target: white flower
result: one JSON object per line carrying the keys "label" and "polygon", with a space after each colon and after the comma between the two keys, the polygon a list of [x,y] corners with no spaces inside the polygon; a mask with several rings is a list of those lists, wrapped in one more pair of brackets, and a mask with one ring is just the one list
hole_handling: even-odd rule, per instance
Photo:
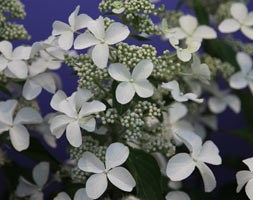
{"label": "white flower", "polygon": [[188,43],[186,48],[183,48],[178,45],[180,45],[179,40],[174,37],[173,37],[169,39],[170,44],[177,50],[177,56],[181,61],[186,62],[190,61],[192,57],[192,54],[198,51],[201,45],[202,44],[198,41],[196,41],[192,40],[192,41]]}
{"label": "white flower", "polygon": [[190,200],[190,197],[185,192],[179,191],[171,191],[173,192],[169,192],[166,196],[166,198],[165,196],[166,200]]}
{"label": "white flower", "polygon": [[63,91],[58,91],[53,97],[50,104],[52,108],[61,113],[50,120],[50,129],[52,133],[57,137],[55,138],[60,138],[63,134],[66,128],[66,134],[67,138],[71,145],[75,147],[79,147],[82,143],[82,138],[81,131],[80,127],[85,130],[91,132],[95,130],[96,125],[96,121],[94,115],[99,112],[104,111],[107,107],[102,103],[95,100],[90,102],[86,102],[94,95],[90,91],[83,89],[78,89],[78,91],[73,93],[69,98]]}
{"label": "white flower", "polygon": [[180,138],[177,135],[178,132],[188,130],[193,130],[193,128],[189,122],[183,119],[187,114],[188,110],[186,106],[185,105],[181,103],[175,102],[175,103],[170,104],[168,113],[163,113],[163,130],[165,137],[167,136],[171,137],[172,136],[174,142],[178,145],[182,144],[182,142]]}
{"label": "white flower", "polygon": [[54,113],[50,113],[48,114],[44,117],[43,122],[36,127],[36,131],[42,135],[45,141],[50,147],[55,148],[57,147],[56,138],[51,132],[49,124],[50,119],[51,119],[57,115]]}
{"label": "white flower", "polygon": [[201,63],[199,57],[197,56],[193,56],[193,62],[191,66],[191,68],[194,78],[195,78],[206,84],[209,84],[209,82],[211,79],[211,73],[209,68],[207,64]]}
{"label": "white flower", "polygon": [[68,19],[69,24],[59,21],[55,21],[53,24],[53,28],[52,35],[55,36],[59,36],[59,38],[58,43],[61,48],[65,50],[69,50],[72,47],[74,39],[74,33],[79,30],[87,27],[88,23],[92,20],[88,15],[84,14],[82,14],[78,15],[80,8],[80,6],[77,6],[74,12],[72,12]]}
{"label": "white flower", "polygon": [[4,71],[6,76],[13,78],[25,79],[27,77],[28,71],[27,65],[25,61],[23,60],[28,60],[30,56],[31,47],[26,47],[20,46],[16,48],[13,51],[13,47],[12,44],[8,41],[4,41],[0,42],[0,53],[2,53],[2,55],[0,55],[0,71]]}
{"label": "white flower", "polygon": [[243,163],[247,165],[249,169],[250,170],[245,170],[237,172],[236,177],[238,186],[237,187],[237,193],[239,193],[246,183],[246,185],[245,189],[247,196],[248,196],[250,200],[253,200],[253,158],[249,158],[244,160],[243,159]]}
{"label": "white flower", "polygon": [[37,124],[42,122],[42,119],[40,115],[37,111],[30,107],[25,107],[19,110],[15,116],[16,117],[13,116],[18,103],[17,100],[6,100],[8,101],[0,102],[0,134],[6,131],[9,131],[10,137],[11,142],[13,146],[17,151],[21,151],[27,149],[29,146],[29,140],[30,142],[29,134],[25,126],[23,125],[30,124]]}
{"label": "white flower", "polygon": [[151,61],[149,60],[142,60],[142,61],[138,63],[136,67],[133,70],[132,74],[131,75],[129,71],[125,65],[119,63],[113,64],[111,64],[108,71],[111,77],[116,80],[122,82],[117,86],[116,91],[116,98],[118,102],[122,104],[126,104],[130,102],[133,98],[136,92],[138,96],[139,96],[143,98],[147,98],[152,96],[154,92],[154,89],[152,85],[147,79],[151,74],[153,69],[153,65]]}
{"label": "white flower", "polygon": [[[87,196],[86,189],[84,188],[80,188],[82,189],[77,190],[74,196],[74,199],[72,200],[93,200]],[[71,199],[67,193],[63,192],[59,193],[53,200],[71,200]]]}
{"label": "white flower", "polygon": [[180,27],[172,28],[171,31],[170,30],[172,36],[180,40],[185,39],[186,39],[186,42],[188,45],[192,43],[192,41],[197,41],[201,43],[203,39],[213,39],[217,38],[217,34],[215,30],[212,28],[206,25],[199,25],[197,20],[196,17],[189,15],[184,15],[186,16],[181,16],[179,20]]}
{"label": "white flower", "polygon": [[100,16],[99,18],[88,23],[88,28],[90,32],[86,32],[78,36],[75,41],[74,46],[75,49],[85,49],[90,47],[94,47],[92,50],[92,57],[93,61],[99,68],[103,68],[107,67],[108,60],[109,56],[109,45],[113,45],[122,41],[126,39],[130,33],[128,27],[120,23],[116,22],[112,23],[105,32],[104,22],[104,18]]}
{"label": "white flower", "polygon": [[221,165],[221,158],[219,155],[219,151],[216,145],[211,141],[206,141],[202,146],[202,141],[200,137],[194,133],[185,131],[178,133],[179,136],[185,145],[186,145],[190,152],[190,154],[185,153],[181,153],[177,154],[170,159],[167,166],[166,172],[169,178],[173,181],[179,181],[183,180],[192,174],[196,166],[200,172],[203,179],[206,192],[211,192],[216,186],[216,181],[214,175],[210,169],[205,163],[216,165]]}
{"label": "white flower", "polygon": [[198,103],[202,103],[203,101],[203,99],[201,99],[197,98],[197,95],[193,93],[182,94],[179,87],[179,83],[175,80],[174,80],[172,81],[171,81],[167,83],[164,83],[160,86],[163,88],[167,90],[171,91],[171,96],[172,94],[173,99],[179,102],[185,102],[189,100],[191,100]]}
{"label": "white flower", "polygon": [[209,108],[213,113],[217,114],[221,113],[228,107],[232,109],[235,113],[239,113],[241,109],[241,104],[240,100],[236,95],[230,94],[229,95],[229,91],[221,91],[219,90],[217,85],[213,85],[213,87],[209,89],[214,95],[214,96],[209,98],[208,103]]}
{"label": "white flower", "polygon": [[91,173],[96,173],[89,177],[86,183],[86,191],[89,197],[95,199],[99,198],[106,190],[108,185],[108,180],[114,185],[120,189],[127,192],[131,192],[136,184],[135,180],[126,168],[120,167],[127,159],[129,155],[129,151],[128,147],[120,143],[113,143],[107,148],[106,152],[105,161],[105,165],[93,154],[89,152],[85,152],[82,156],[78,163],[78,167],[83,171]]}
{"label": "white flower", "polygon": [[247,54],[242,52],[238,52],[236,58],[238,63],[240,67],[241,71],[238,72],[231,76],[229,80],[230,87],[236,89],[242,89],[248,86],[249,86],[250,89],[253,95],[253,71],[252,66],[253,68],[253,63],[251,57]]}
{"label": "white flower", "polygon": [[21,198],[29,196],[31,200],[42,200],[44,199],[42,190],[48,180],[49,176],[49,163],[47,162],[40,162],[40,163],[36,165],[33,169],[32,174],[33,179],[35,183],[36,184],[31,183],[25,179],[21,176],[19,179],[19,183],[16,191],[16,195]]}
{"label": "white flower", "polygon": [[122,0],[118,0],[120,1],[114,1],[112,4],[112,8],[113,6],[112,12],[116,14],[120,14],[124,12],[125,11],[124,4]]}
{"label": "white flower", "polygon": [[226,19],[223,21],[221,23],[218,28],[223,33],[231,33],[241,30],[244,35],[250,39],[253,40],[253,12],[248,12],[248,8],[242,3],[234,3],[231,5],[230,12],[233,18],[227,19]]}

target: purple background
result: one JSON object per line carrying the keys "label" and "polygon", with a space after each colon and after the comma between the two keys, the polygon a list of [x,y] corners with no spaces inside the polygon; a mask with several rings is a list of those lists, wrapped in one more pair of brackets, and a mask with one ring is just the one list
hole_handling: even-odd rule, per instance
{"label": "purple background", "polygon": [[[25,5],[27,13],[26,19],[22,22],[25,26],[33,38],[29,41],[18,42],[15,44],[31,44],[36,41],[44,40],[51,34],[52,28],[52,23],[56,20],[67,22],[68,17],[78,4],[81,6],[81,13],[85,13],[96,19],[100,14],[98,8],[99,0],[26,0],[21,0]],[[212,138],[217,145],[221,150],[221,155],[238,155],[244,158],[251,156],[253,156],[252,146],[245,143],[236,137],[231,135],[231,131],[241,127],[246,126],[242,116],[234,114],[232,111],[227,111],[218,117],[221,119],[219,125],[223,131],[220,131],[214,134]],[[58,72],[63,81],[63,90],[68,94],[70,94],[77,89],[77,78],[71,75],[71,70],[64,65]],[[42,112],[44,114],[52,111],[49,105],[52,95],[45,92],[39,97],[39,102],[41,106]],[[220,185],[225,181],[224,177],[231,177],[227,179],[234,179],[234,171],[226,170],[225,171],[220,167],[215,167],[215,173],[221,175],[217,177],[217,181]],[[65,138],[61,138],[59,143],[59,147],[53,151],[58,159],[63,160],[67,157],[63,149],[65,149],[67,143]],[[151,42],[160,52],[168,48],[166,43],[157,39]],[[164,0],[161,2],[166,4],[166,9],[175,9],[178,0],[167,1],[169,0]],[[241,34],[237,34],[243,41],[248,41]],[[250,10],[253,10],[253,1],[250,0]],[[192,11],[186,10],[184,7],[184,11],[190,12]],[[1,182],[0,184],[0,190],[1,188]]]}

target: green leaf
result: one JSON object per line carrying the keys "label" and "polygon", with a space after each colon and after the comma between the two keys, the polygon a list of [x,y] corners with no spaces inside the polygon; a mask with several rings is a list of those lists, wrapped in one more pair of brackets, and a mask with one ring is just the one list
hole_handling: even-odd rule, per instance
{"label": "green leaf", "polygon": [[195,11],[195,13],[199,23],[201,24],[208,25],[209,23],[209,15],[206,9],[202,3],[204,1],[200,0],[193,0],[193,7]]}
{"label": "green leaf", "polygon": [[139,35],[131,35],[130,37],[135,39],[139,41],[150,41],[150,39]]}
{"label": "green leaf", "polygon": [[138,197],[144,200],[164,200],[164,197],[162,193],[162,177],[159,166],[158,165],[155,159],[150,155],[140,150],[131,149],[129,159],[128,157],[127,165],[131,173],[134,177],[137,184],[136,187]]}
{"label": "green leaf", "polygon": [[237,131],[233,134],[237,136],[238,136],[244,140],[248,143],[252,145],[253,145],[253,130],[247,129],[242,129]]}

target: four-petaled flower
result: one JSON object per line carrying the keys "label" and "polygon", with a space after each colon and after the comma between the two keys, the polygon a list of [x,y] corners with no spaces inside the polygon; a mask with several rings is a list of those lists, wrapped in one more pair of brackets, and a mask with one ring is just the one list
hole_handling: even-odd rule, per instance
{"label": "four-petaled flower", "polygon": [[2,55],[0,55],[0,71],[4,71],[6,76],[13,78],[25,79],[27,77],[28,71],[27,65],[25,61],[29,59],[31,50],[31,47],[27,47],[21,46],[18,47],[13,50],[13,48],[12,44],[8,41],[3,41],[1,42],[0,43],[0,53],[2,53]]}
{"label": "four-petaled flower", "polygon": [[153,70],[153,65],[151,61],[149,60],[142,60],[142,61],[138,63],[136,67],[133,70],[132,74],[131,75],[128,69],[125,65],[119,63],[113,64],[110,65],[109,70],[108,70],[111,77],[116,80],[122,82],[117,86],[116,91],[116,98],[118,102],[122,104],[126,104],[130,102],[133,98],[136,92],[139,97],[146,98],[153,96],[154,90],[153,86],[147,79],[151,74]]}
{"label": "four-petaled flower", "polygon": [[105,32],[104,18],[100,16],[98,19],[90,21],[88,24],[88,28],[89,32],[86,32],[82,34],[77,37],[74,43],[74,48],[77,49],[85,49],[90,47],[94,47],[92,50],[92,57],[93,61],[99,68],[103,68],[107,67],[107,65],[109,57],[109,45],[113,45],[122,41],[126,39],[130,33],[130,32],[127,26],[117,22],[112,23],[107,29]]}
{"label": "four-petaled flower", "polygon": [[80,127],[85,130],[90,132],[94,131],[96,126],[96,122],[94,114],[105,110],[106,106],[102,102],[94,100],[90,102],[86,102],[94,95],[90,91],[83,89],[78,89],[78,91],[73,93],[69,98],[63,91],[58,91],[53,97],[51,101],[51,107],[61,113],[50,120],[50,129],[52,133],[58,138],[60,138],[66,129],[66,134],[67,138],[71,145],[75,147],[79,147],[82,143],[82,136]]}
{"label": "four-petaled flower", "polygon": [[183,180],[192,174],[196,166],[200,172],[203,179],[206,192],[211,192],[216,186],[216,180],[211,170],[205,163],[216,165],[220,165],[222,161],[219,155],[219,151],[216,145],[211,141],[206,141],[202,146],[202,141],[200,137],[194,133],[186,131],[178,133],[178,135],[181,139],[184,144],[186,145],[190,152],[190,154],[185,153],[181,153],[177,154],[170,159],[167,166],[166,172],[168,177],[173,181],[179,181]]}
{"label": "four-petaled flower", "polygon": [[253,40],[253,12],[248,12],[248,8],[242,3],[234,3],[231,5],[230,12],[233,18],[227,19],[226,19],[223,21],[221,23],[218,28],[223,33],[231,33],[241,30],[244,35],[250,39]]}
{"label": "four-petaled flower", "polygon": [[53,24],[53,28],[52,35],[55,36],[59,36],[58,41],[59,46],[63,49],[65,50],[69,50],[73,45],[74,37],[74,33],[79,30],[87,27],[88,23],[92,20],[88,15],[84,14],[82,14],[78,15],[80,8],[78,5],[73,13],[72,12],[68,19],[69,24],[59,21],[55,21]]}
{"label": "four-petaled flower", "polygon": [[127,192],[131,192],[136,184],[135,180],[127,169],[123,167],[120,167],[127,159],[129,155],[129,148],[121,143],[112,143],[107,149],[105,159],[105,165],[93,154],[89,152],[85,152],[80,159],[78,163],[78,167],[83,171],[91,173],[96,173],[89,177],[86,183],[86,191],[89,197],[93,199],[97,199],[106,191],[108,184],[108,180],[114,185],[120,189]]}
{"label": "four-petaled flower", "polygon": [[246,185],[245,189],[247,196],[248,196],[250,200],[253,200],[253,158],[249,158],[244,160],[243,159],[243,163],[247,165],[249,169],[250,170],[245,170],[237,172],[236,177],[238,186],[237,187],[237,192],[238,194],[246,183]]}
{"label": "four-petaled flower", "polygon": [[238,72],[232,75],[229,80],[230,87],[234,89],[242,89],[248,86],[249,86],[250,89],[253,95],[253,71],[252,66],[253,68],[253,63],[251,57],[247,54],[242,52],[238,52],[236,58],[238,63],[240,67],[241,71]]}
{"label": "four-petaled flower", "polygon": [[30,199],[33,200],[42,200],[44,199],[44,195],[42,191],[44,188],[44,187],[48,180],[49,176],[49,163],[47,162],[41,162],[35,166],[32,171],[32,176],[35,183],[36,184],[31,183],[21,176],[19,179],[19,183],[17,188],[16,193],[17,196],[22,198],[30,196]]}
{"label": "four-petaled flower", "polygon": [[37,111],[30,107],[25,107],[19,110],[15,116],[14,118],[14,115],[15,111],[18,104],[17,100],[6,100],[8,101],[0,102],[0,134],[6,131],[9,131],[10,137],[11,142],[13,146],[17,151],[21,151],[27,149],[29,146],[30,139],[29,134],[25,126],[23,125],[30,124],[38,124],[42,122],[43,120],[38,111]]}

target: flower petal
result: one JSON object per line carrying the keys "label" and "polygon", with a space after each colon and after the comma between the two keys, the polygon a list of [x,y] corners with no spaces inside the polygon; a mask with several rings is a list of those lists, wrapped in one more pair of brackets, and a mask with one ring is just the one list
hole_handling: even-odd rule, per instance
{"label": "flower petal", "polygon": [[59,38],[58,43],[61,48],[65,50],[69,50],[72,46],[73,44],[74,36],[73,32],[70,31],[62,33],[60,37]]}
{"label": "flower petal", "polygon": [[251,199],[252,200],[253,198],[253,179],[251,179],[247,184],[245,188],[246,193],[250,200]]}
{"label": "flower petal", "polygon": [[31,51],[31,47],[20,46],[16,48],[15,48],[13,52],[13,56],[12,54],[13,59],[22,60],[28,60],[30,57]]}
{"label": "flower petal", "polygon": [[72,28],[73,30],[75,27],[76,23],[76,19],[78,15],[80,8],[80,6],[77,6],[75,10],[71,13],[68,19],[68,21],[70,25]]}
{"label": "flower petal", "polygon": [[243,26],[241,29],[242,33],[251,40],[253,40],[253,28],[251,27]]}
{"label": "flower petal", "polygon": [[231,88],[238,89],[242,89],[246,87],[247,87],[248,83],[246,79],[245,74],[242,73],[242,72],[238,72],[236,73],[230,77],[229,82]]}
{"label": "flower petal", "polygon": [[211,97],[210,99],[209,97],[208,104],[209,108],[213,113],[217,114],[221,113],[225,110],[227,106],[225,102],[223,101],[222,100],[222,99],[215,97]]}
{"label": "flower petal", "polygon": [[239,98],[235,95],[227,95],[224,100],[226,101],[228,105],[235,113],[239,113],[241,110],[241,103]]}
{"label": "flower petal", "polygon": [[201,174],[202,178],[204,182],[204,184],[205,192],[209,192],[213,191],[213,190],[216,186],[216,181],[215,177],[213,173],[207,165],[201,162],[197,162],[196,164]]}
{"label": "flower petal", "polygon": [[106,153],[105,160],[106,164],[106,168],[108,169],[116,167],[122,165],[127,159],[129,155],[129,148],[123,144],[121,143],[113,143],[107,148]]}
{"label": "flower petal", "polygon": [[64,192],[62,192],[58,193],[58,195],[52,200],[71,200],[71,199],[68,194]]}
{"label": "flower petal", "polygon": [[217,38],[217,34],[215,30],[214,29],[210,27],[205,25],[202,25],[198,27],[195,32],[193,36],[193,37],[207,39],[213,39]]}
{"label": "flower petal", "polygon": [[54,95],[51,100],[50,105],[53,109],[57,111],[61,111],[59,107],[60,102],[66,99],[67,97],[65,93],[61,90],[57,91]]}
{"label": "flower petal", "polygon": [[230,33],[238,31],[240,29],[240,25],[236,20],[232,19],[225,19],[225,20],[221,22],[221,23],[218,27],[218,29],[221,31],[219,32],[226,33]]}
{"label": "flower petal", "polygon": [[96,45],[100,43],[100,41],[93,36],[93,35],[88,32],[86,32],[80,35],[75,39],[74,46],[75,49],[85,49]]}
{"label": "flower petal", "polygon": [[105,111],[106,109],[106,107],[102,102],[94,100],[95,101],[89,102],[87,102],[83,104],[79,114],[79,117],[83,117],[98,113],[102,111]]}
{"label": "flower petal", "polygon": [[252,171],[253,173],[253,157],[251,158],[250,158],[243,160],[243,163],[247,165],[251,172]]}
{"label": "flower petal", "polygon": [[24,98],[28,100],[32,100],[36,98],[41,92],[42,91],[42,87],[39,85],[38,85],[31,80],[32,79],[27,79],[27,80],[24,85],[23,87],[22,94]]}
{"label": "flower petal", "polygon": [[72,146],[77,147],[81,146],[82,142],[82,136],[78,121],[74,121],[72,122],[67,126],[66,131],[66,136],[69,142]]}
{"label": "flower petal", "polygon": [[95,118],[85,117],[86,118],[79,119],[79,126],[83,129],[89,132],[93,132],[96,128],[96,122]]}
{"label": "flower petal", "polygon": [[8,125],[12,125],[13,121],[13,115],[18,103],[18,101],[16,100],[9,100],[1,102],[0,103],[0,121]]}
{"label": "flower petal", "polygon": [[87,27],[89,22],[92,21],[92,18],[85,14],[81,14],[77,16],[75,23],[75,30],[79,30]]}
{"label": "flower petal", "polygon": [[130,73],[128,69],[125,65],[118,63],[114,63],[116,64],[111,64],[109,67],[108,71],[111,77],[116,80],[119,81],[128,81],[132,78],[131,77]]}
{"label": "flower petal", "polygon": [[14,124],[35,124],[42,123],[43,121],[43,120],[39,112],[36,110],[30,107],[25,107],[20,110],[19,111],[16,115],[15,119],[14,120]]}
{"label": "flower petal", "polygon": [[72,122],[73,120],[73,118],[71,118],[65,115],[59,115],[55,117],[50,120],[50,129],[52,133],[52,134],[56,136],[56,138],[60,138],[64,132],[68,124]]}
{"label": "flower petal", "polygon": [[53,30],[52,35],[55,36],[63,34],[63,33],[71,31],[71,29],[69,25],[63,22],[59,21],[55,21],[53,24]]}
{"label": "flower petal", "polygon": [[78,190],[77,191],[74,196],[74,199],[72,200],[93,200],[89,198],[86,191],[86,188],[82,188]]}
{"label": "flower petal", "polygon": [[197,27],[198,26],[198,22],[196,18],[190,15],[186,15],[181,17],[180,16],[179,23],[181,27],[187,34],[192,35]]}
{"label": "flower petal", "polygon": [[8,63],[8,68],[17,78],[24,79],[26,78],[28,74],[28,70],[27,65],[25,62],[21,61],[12,61]]}
{"label": "flower petal", "polygon": [[25,197],[31,195],[37,191],[38,189],[38,187],[37,186],[32,184],[26,180],[21,176],[19,179],[19,183],[15,192],[15,194],[19,197]]}
{"label": "flower petal", "polygon": [[96,199],[98,198],[105,192],[108,185],[108,183],[107,178],[105,173],[101,173],[99,174],[95,174],[89,177],[89,178],[86,183],[86,191],[88,195],[89,198]]}
{"label": "flower petal", "polygon": [[85,152],[79,160],[78,163],[78,167],[82,170],[86,172],[93,173],[101,173],[105,170],[105,166],[104,165],[94,154],[89,152]]}
{"label": "flower petal", "polygon": [[101,15],[98,19],[90,21],[88,24],[88,28],[96,38],[100,40],[104,40],[105,34],[104,19]]}
{"label": "flower petal", "polygon": [[240,3],[233,3],[231,6],[231,7],[230,11],[232,16],[237,20],[242,23],[243,23],[245,19],[248,14],[248,10],[246,6],[244,5],[246,4]]}
{"label": "flower petal", "polygon": [[170,159],[167,166],[166,171],[167,176],[173,181],[179,181],[183,180],[189,176],[191,175],[195,168],[195,164],[193,160],[190,156],[189,154],[184,153],[180,153],[178,154],[177,154]]}
{"label": "flower petal", "polygon": [[185,116],[186,116],[186,115],[188,111],[187,107],[184,104],[176,102],[172,104],[169,107],[169,120],[171,124],[173,124],[180,120],[181,119]]}
{"label": "flower petal", "polygon": [[152,84],[147,80],[139,80],[133,83],[133,85],[135,90],[138,95],[139,96],[143,98],[147,98],[152,96],[154,93],[154,88]]}
{"label": "flower petal", "polygon": [[133,177],[128,170],[122,167],[116,167],[109,171],[107,175],[110,182],[118,188],[124,191],[131,192],[136,185],[136,183]]}
{"label": "flower petal", "polygon": [[109,46],[106,44],[99,44],[95,46],[92,51],[92,59],[95,65],[99,67],[99,68],[103,68],[107,67],[109,56]]}
{"label": "flower petal", "polygon": [[137,64],[137,65],[134,69],[132,73],[132,78],[137,81],[138,80],[143,80],[148,78],[151,74],[153,70],[153,64],[151,60],[146,59],[144,60],[143,60]]}
{"label": "flower petal", "polygon": [[50,93],[55,93],[56,88],[56,84],[55,80],[53,76],[53,73],[47,72],[48,73],[43,73],[38,75],[35,77],[33,77],[33,81],[38,85],[39,85],[45,90]]}
{"label": "flower petal", "polygon": [[111,24],[106,31],[105,36],[105,41],[108,45],[112,45],[120,42],[126,39],[130,33],[130,32],[127,26],[123,24],[118,22],[115,22]]}
{"label": "flower petal", "polygon": [[0,51],[7,59],[11,59],[12,55],[13,46],[12,45],[9,41],[1,41],[0,44]]}
{"label": "flower petal", "polygon": [[179,191],[172,191],[168,193],[165,198],[167,199],[165,200],[190,200],[190,198],[185,192]]}
{"label": "flower petal", "polygon": [[186,51],[182,49],[183,50],[177,50],[177,56],[181,61],[186,62],[190,61],[192,57],[192,54],[187,51]]}
{"label": "flower petal", "polygon": [[9,132],[10,136],[10,139],[13,146],[17,151],[21,151],[27,149],[29,146],[30,141],[30,137],[28,132],[26,128],[23,125],[19,124],[12,127]]}
{"label": "flower petal", "polygon": [[248,13],[247,17],[245,19],[244,24],[247,26],[253,26],[253,12],[249,12],[251,13]]}
{"label": "flower petal", "polygon": [[116,97],[117,101],[121,104],[126,104],[130,102],[133,98],[135,94],[135,90],[133,84],[132,84],[128,82],[123,82],[119,84],[116,89]]}
{"label": "flower petal", "polygon": [[253,173],[249,171],[243,170],[244,171],[240,171],[236,173],[237,186],[236,192],[239,193],[243,187],[249,180],[253,178]]}
{"label": "flower petal", "polygon": [[243,52],[239,52],[238,54],[237,52],[236,59],[239,65],[241,70],[245,75],[249,73],[251,70],[253,66],[253,62],[251,57],[247,54]]}
{"label": "flower petal", "polygon": [[49,175],[49,163],[47,162],[41,162],[34,167],[32,172],[33,178],[36,184],[41,188],[45,185],[48,179]]}

